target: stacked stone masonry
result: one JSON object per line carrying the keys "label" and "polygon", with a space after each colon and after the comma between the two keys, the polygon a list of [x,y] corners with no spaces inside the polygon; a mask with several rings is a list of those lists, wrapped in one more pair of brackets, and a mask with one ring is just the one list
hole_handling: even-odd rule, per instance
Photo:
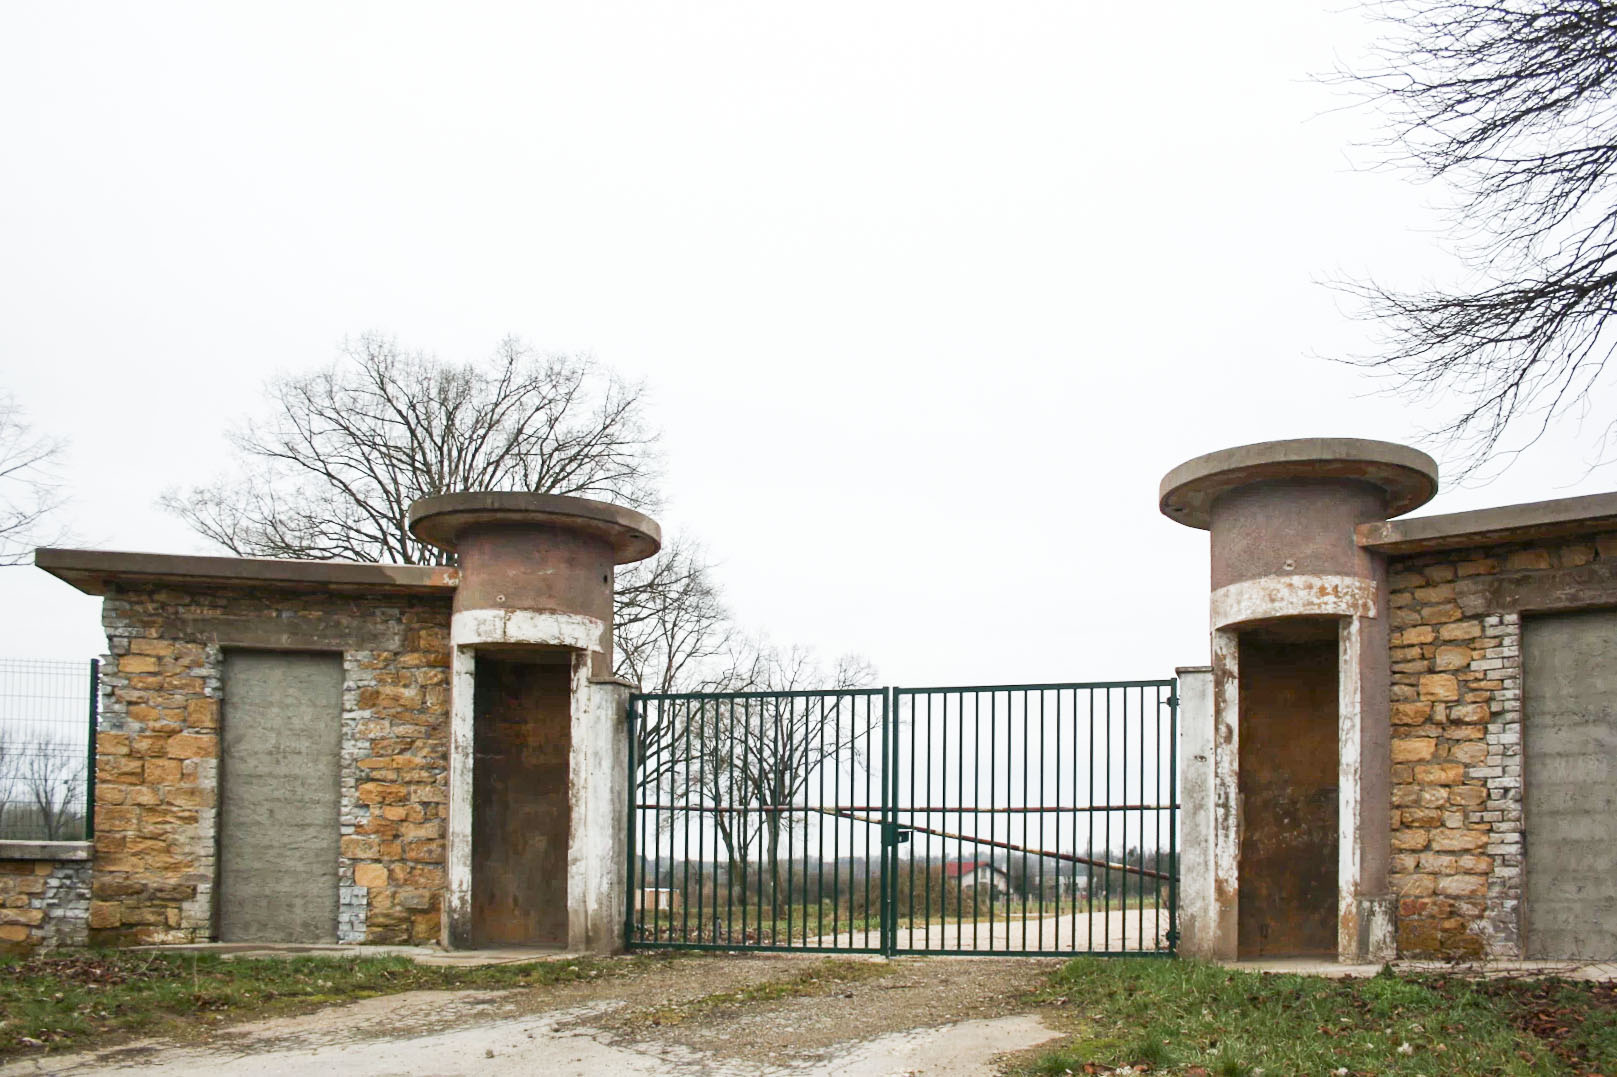
{"label": "stacked stone masonry", "polygon": [[0,859],[0,953],[21,953],[64,946],[83,946],[87,940],[91,865],[87,859]]}
{"label": "stacked stone masonry", "polygon": [[1391,625],[1392,885],[1399,899],[1398,941],[1400,954],[1409,957],[1520,957],[1524,839],[1522,781],[1522,596],[1533,596],[1535,609],[1568,608],[1588,599],[1590,580],[1617,578],[1617,533],[1394,557],[1389,564],[1389,601]]}
{"label": "stacked stone masonry", "polygon": [[[225,650],[234,643],[288,650],[342,650],[344,673],[340,775],[339,942],[424,943],[438,939],[445,870],[451,600],[444,596],[351,595],[336,591],[119,585],[107,591],[102,612],[111,653],[102,664],[103,699],[97,744],[95,867],[88,910],[89,941],[113,945],[204,941],[214,936],[222,675]],[[243,626],[240,638],[231,637],[229,625]]]}

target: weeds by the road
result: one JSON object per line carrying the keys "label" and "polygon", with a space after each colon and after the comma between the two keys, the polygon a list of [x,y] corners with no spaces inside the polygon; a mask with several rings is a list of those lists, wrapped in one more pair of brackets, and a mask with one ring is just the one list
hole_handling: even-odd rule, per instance
{"label": "weeds by the road", "polygon": [[814,964],[794,976],[754,984],[732,992],[721,992],[636,1014],[635,1023],[655,1026],[679,1024],[692,1018],[757,1002],[767,1002],[785,998],[827,994],[840,991],[844,985],[872,980],[888,974],[892,970],[888,963],[842,959],[828,959]]}
{"label": "weeds by the road", "polygon": [[1183,1074],[1187,1077],[1248,1077],[1259,1073],[1410,1077],[1417,1074],[1516,1075],[1609,1074],[1617,1071],[1617,995],[1612,985],[1562,981],[1478,980],[1457,976],[1405,976],[1388,973],[1355,980],[1237,971],[1189,960],[1079,959],[1062,966],[1041,996],[1069,1013],[1074,1033],[1064,1045],[1037,1055],[1015,1072],[1028,1075],[1107,1074],[1128,1065],[1140,1072]]}
{"label": "weeds by the road", "polygon": [[230,958],[202,952],[83,951],[0,962],[0,1056],[19,1052],[87,1047],[115,1041],[136,1033],[162,1033],[181,1036],[237,1020],[305,1011],[323,1005],[418,989],[508,989],[597,978],[668,957],[607,960],[576,959],[475,967],[421,966],[404,957],[342,957]]}

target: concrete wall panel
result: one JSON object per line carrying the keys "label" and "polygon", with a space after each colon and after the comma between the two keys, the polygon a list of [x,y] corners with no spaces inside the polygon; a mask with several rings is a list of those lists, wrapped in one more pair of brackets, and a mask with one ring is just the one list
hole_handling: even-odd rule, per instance
{"label": "concrete wall panel", "polygon": [[226,653],[222,734],[219,936],[222,941],[335,942],[338,904],[339,782],[343,674],[340,654],[232,651]]}
{"label": "concrete wall panel", "polygon": [[1617,609],[1529,617],[1523,622],[1527,958],[1617,958],[1617,845]]}

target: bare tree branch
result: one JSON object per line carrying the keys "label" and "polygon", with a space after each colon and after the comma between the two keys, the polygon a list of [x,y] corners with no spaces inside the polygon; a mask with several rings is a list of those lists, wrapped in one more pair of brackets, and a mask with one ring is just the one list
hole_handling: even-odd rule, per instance
{"label": "bare tree branch", "polygon": [[1374,69],[1344,76],[1387,111],[1394,162],[1448,183],[1456,194],[1451,235],[1471,278],[1461,286],[1405,289],[1378,282],[1344,285],[1385,330],[1373,355],[1351,361],[1390,380],[1390,391],[1459,403],[1436,435],[1459,451],[1468,474],[1537,440],[1558,416],[1599,400],[1614,342],[1606,321],[1617,302],[1617,99],[1617,0],[1390,0],[1370,8],[1389,27]]}
{"label": "bare tree branch", "polygon": [[408,534],[408,508],[415,499],[461,490],[519,490],[608,499],[636,507],[654,506],[657,474],[656,437],[642,419],[642,391],[583,358],[538,355],[519,341],[507,339],[484,364],[451,364],[424,354],[403,352],[389,339],[369,335],[347,345],[341,361],[313,374],[278,379],[271,387],[271,413],[241,426],[232,437],[243,466],[238,474],[205,487],[165,494],[162,504],[207,537],[240,555],[436,564],[453,558]]}
{"label": "bare tree branch", "polygon": [[28,423],[25,411],[10,394],[0,394],[0,566],[14,566],[28,561],[35,546],[53,544],[62,541],[62,532],[48,530],[49,517],[66,502],[61,484],[53,470],[65,448],[65,440],[36,433]]}

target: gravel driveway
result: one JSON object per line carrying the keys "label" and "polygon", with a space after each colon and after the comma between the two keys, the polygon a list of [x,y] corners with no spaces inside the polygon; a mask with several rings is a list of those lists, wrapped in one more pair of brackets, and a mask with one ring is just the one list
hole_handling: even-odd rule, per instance
{"label": "gravel driveway", "polygon": [[995,1056],[1021,1051],[1056,1036],[1027,997],[1055,964],[1048,960],[972,958],[832,959],[795,955],[691,956],[601,980],[502,992],[421,992],[376,998],[311,1014],[219,1029],[188,1045],[142,1042],[104,1051],[41,1058],[0,1067],[0,1077],[22,1074],[136,1073],[204,1076],[319,1074],[323,1077],[542,1073],[547,1077],[613,1074],[838,1075],[857,1077],[984,1077],[996,1073]]}

